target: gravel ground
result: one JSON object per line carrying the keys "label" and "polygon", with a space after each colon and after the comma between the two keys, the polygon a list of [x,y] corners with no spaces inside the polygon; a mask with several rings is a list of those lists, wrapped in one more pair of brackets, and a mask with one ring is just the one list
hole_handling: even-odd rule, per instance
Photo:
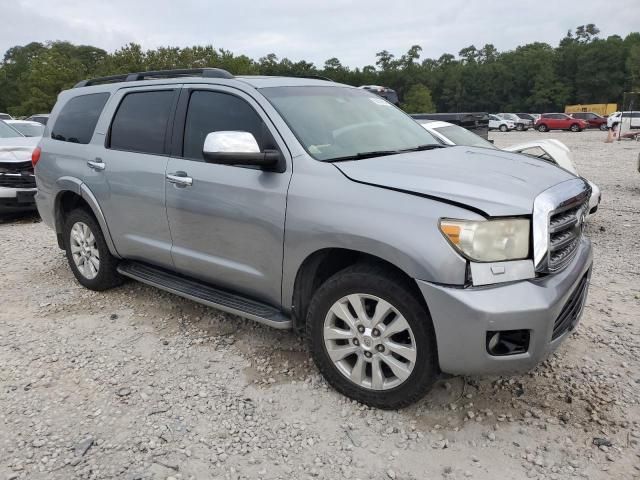
{"label": "gravel ground", "polygon": [[[1,260],[0,271],[0,479],[211,479],[313,479],[491,479],[640,478],[640,174],[635,170],[640,143],[624,142],[604,145],[602,132],[543,134],[564,141],[572,150],[581,173],[601,186],[603,197],[601,208],[586,229],[595,246],[595,265],[589,298],[580,328],[551,358],[530,373],[514,377],[454,378],[443,380],[418,404],[402,411],[378,411],[355,403],[330,390],[310,361],[302,340],[290,333],[275,331],[134,282],[102,294],[85,290],[75,282],[51,231],[34,217],[6,220],[0,225]],[[541,137],[543,133],[492,133],[499,147]]]}

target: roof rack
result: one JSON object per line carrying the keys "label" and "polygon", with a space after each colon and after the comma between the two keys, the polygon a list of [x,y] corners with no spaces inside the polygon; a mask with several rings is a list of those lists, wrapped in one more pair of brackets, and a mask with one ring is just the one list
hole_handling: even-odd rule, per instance
{"label": "roof rack", "polygon": [[296,78],[303,78],[321,80],[327,81],[334,82],[334,80],[328,77],[319,75],[311,74],[304,74],[300,75],[287,75]]}
{"label": "roof rack", "polygon": [[192,69],[178,69],[151,71],[123,74],[110,76],[100,77],[92,79],[83,80],[75,84],[73,88],[77,88],[94,85],[111,83],[137,81],[141,80],[158,78],[159,79],[198,76],[206,78],[222,78],[231,79],[235,77],[226,70],[217,68],[196,68]]}

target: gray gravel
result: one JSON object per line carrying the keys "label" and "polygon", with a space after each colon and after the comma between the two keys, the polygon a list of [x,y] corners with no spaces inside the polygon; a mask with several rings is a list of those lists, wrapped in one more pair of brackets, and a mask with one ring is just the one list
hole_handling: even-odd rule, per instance
{"label": "gray gravel", "polygon": [[[0,480],[7,479],[316,479],[493,479],[640,478],[640,174],[635,170],[640,143],[624,142],[604,145],[601,132],[544,134],[569,144],[582,175],[598,183],[604,193],[601,209],[586,229],[596,248],[592,288],[580,328],[549,360],[528,374],[513,377],[453,378],[439,382],[433,392],[416,405],[399,412],[376,411],[350,401],[330,390],[310,361],[303,342],[291,333],[275,331],[133,282],[103,294],[84,290],[74,281],[52,232],[33,217],[7,221],[0,225],[0,444]],[[507,145],[543,136],[534,132],[493,134],[497,145]]]}

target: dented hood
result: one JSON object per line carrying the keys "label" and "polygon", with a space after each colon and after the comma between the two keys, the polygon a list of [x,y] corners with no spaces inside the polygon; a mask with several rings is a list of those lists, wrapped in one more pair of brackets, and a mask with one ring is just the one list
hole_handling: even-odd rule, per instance
{"label": "dented hood", "polygon": [[494,149],[456,146],[433,150],[399,154],[353,161],[336,162],[335,166],[347,177],[353,181],[418,195],[434,198],[462,206],[488,216],[528,215],[532,213],[534,199],[538,194],[552,186],[576,177],[570,173],[546,161]]}

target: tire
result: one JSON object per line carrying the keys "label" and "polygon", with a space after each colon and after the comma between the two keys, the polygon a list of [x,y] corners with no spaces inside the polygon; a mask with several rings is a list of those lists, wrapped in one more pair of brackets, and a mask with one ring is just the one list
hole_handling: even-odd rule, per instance
{"label": "tire", "polygon": [[546,132],[548,131],[548,127],[544,124],[540,124],[537,128],[539,132]]}
{"label": "tire", "polygon": [[[111,255],[108,248],[101,230],[94,216],[85,209],[81,208],[71,211],[65,220],[63,231],[64,244],[67,258],[70,267],[78,282],[86,288],[97,291],[102,291],[120,285],[123,279],[117,271],[118,259]],[[80,260],[76,260],[80,255]],[[95,261],[97,257],[97,267]]]}
{"label": "tire", "polygon": [[607,127],[606,123],[602,123],[601,125],[600,123],[599,129],[602,131],[607,131]]}
{"label": "tire", "polygon": [[502,132],[506,132],[508,131],[508,127],[504,124],[502,124],[499,126],[499,130]]}
{"label": "tire", "polygon": [[524,129],[524,125],[519,123],[516,126],[516,130],[519,131],[523,131]]}
{"label": "tire", "polygon": [[[423,397],[436,380],[439,373],[436,341],[430,315],[414,295],[408,279],[393,271],[376,265],[356,264],[337,273],[328,279],[314,294],[307,315],[307,332],[312,356],[317,366],[328,382],[339,392],[363,404],[382,409],[396,409],[406,407]],[[364,323],[353,313],[358,302],[368,314],[364,314],[368,322],[379,306],[383,304],[382,317],[377,335],[373,323],[368,323],[365,331],[361,335],[356,333],[358,324],[364,331]],[[390,351],[401,343],[407,345],[406,349],[416,358],[413,362],[403,355],[400,360],[395,352]],[[325,338],[325,327],[331,332],[340,331],[339,339]],[[351,379],[359,364],[362,378],[359,382]],[[355,352],[349,354],[335,355],[342,346]],[[344,316],[350,315],[349,324],[332,312],[338,311]],[[407,328],[399,331],[401,323],[404,318]],[[373,373],[375,364],[378,374],[375,381]],[[336,361],[331,359],[329,347],[334,354]],[[391,309],[387,309],[383,302],[387,302]],[[403,372],[397,377],[395,371]],[[402,369],[395,370],[400,363]]]}
{"label": "tire", "polygon": [[570,127],[570,131],[575,132],[580,132],[581,130],[580,126],[577,124],[572,124]]}

